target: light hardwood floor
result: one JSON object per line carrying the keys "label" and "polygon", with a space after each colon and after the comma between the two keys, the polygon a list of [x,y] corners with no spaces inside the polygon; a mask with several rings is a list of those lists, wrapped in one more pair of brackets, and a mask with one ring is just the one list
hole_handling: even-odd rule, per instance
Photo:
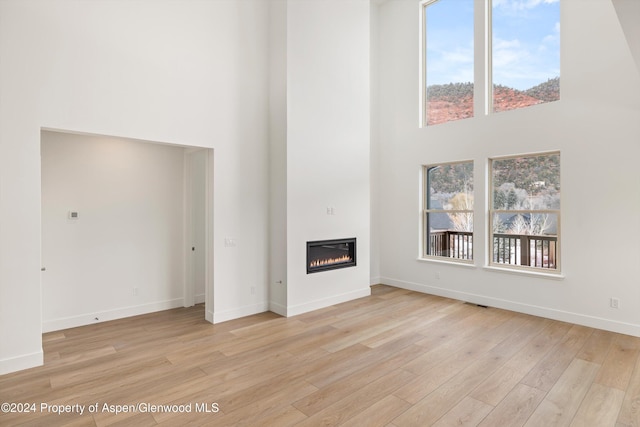
{"label": "light hardwood floor", "polygon": [[[309,426],[332,425],[371,426],[596,426],[640,426],[640,339],[579,326],[379,285],[372,287],[372,296],[289,318],[266,313],[215,325],[204,322],[203,306],[162,312],[45,334],[43,338],[45,366],[0,376],[0,401],[36,410],[31,413],[0,413],[0,426],[106,426],[203,425],[226,426]],[[84,405],[84,412],[59,415],[44,411],[54,405]],[[137,411],[115,414],[116,405],[138,405]],[[169,404],[188,412],[164,411],[150,406]]]}

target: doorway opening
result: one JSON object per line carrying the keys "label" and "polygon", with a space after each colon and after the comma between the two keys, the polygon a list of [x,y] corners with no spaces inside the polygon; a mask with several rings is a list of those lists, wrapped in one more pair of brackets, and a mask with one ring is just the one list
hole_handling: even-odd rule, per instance
{"label": "doorway opening", "polygon": [[41,276],[43,332],[47,332],[204,302],[207,321],[213,319],[213,149],[51,129],[41,129],[42,222],[41,253],[43,271]]}

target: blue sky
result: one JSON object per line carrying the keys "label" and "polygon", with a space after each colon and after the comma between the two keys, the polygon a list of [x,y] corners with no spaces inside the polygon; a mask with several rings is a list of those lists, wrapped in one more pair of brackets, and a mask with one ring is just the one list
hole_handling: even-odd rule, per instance
{"label": "blue sky", "polygon": [[[543,82],[560,74],[559,46],[559,0],[493,0],[493,66],[494,83],[524,90]],[[473,0],[441,0],[427,7],[427,85],[455,82],[473,82]]]}

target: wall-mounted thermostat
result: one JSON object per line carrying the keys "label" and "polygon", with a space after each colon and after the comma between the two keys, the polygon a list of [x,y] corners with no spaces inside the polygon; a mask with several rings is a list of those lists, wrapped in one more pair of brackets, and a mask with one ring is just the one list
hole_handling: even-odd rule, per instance
{"label": "wall-mounted thermostat", "polygon": [[74,220],[79,218],[79,214],[78,211],[69,211],[69,219],[73,219]]}

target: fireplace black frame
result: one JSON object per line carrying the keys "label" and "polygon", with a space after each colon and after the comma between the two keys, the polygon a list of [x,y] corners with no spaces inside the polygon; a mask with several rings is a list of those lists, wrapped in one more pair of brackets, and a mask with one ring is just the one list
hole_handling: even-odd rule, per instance
{"label": "fireplace black frame", "polygon": [[[307,254],[306,258],[307,274],[356,266],[357,259],[356,254],[356,238],[334,239],[330,240],[312,241],[308,241],[306,245],[306,250]],[[348,244],[348,254],[351,258],[351,261],[311,267],[311,252],[313,247],[329,246],[336,245],[343,245]],[[335,249],[339,251],[343,249]]]}

